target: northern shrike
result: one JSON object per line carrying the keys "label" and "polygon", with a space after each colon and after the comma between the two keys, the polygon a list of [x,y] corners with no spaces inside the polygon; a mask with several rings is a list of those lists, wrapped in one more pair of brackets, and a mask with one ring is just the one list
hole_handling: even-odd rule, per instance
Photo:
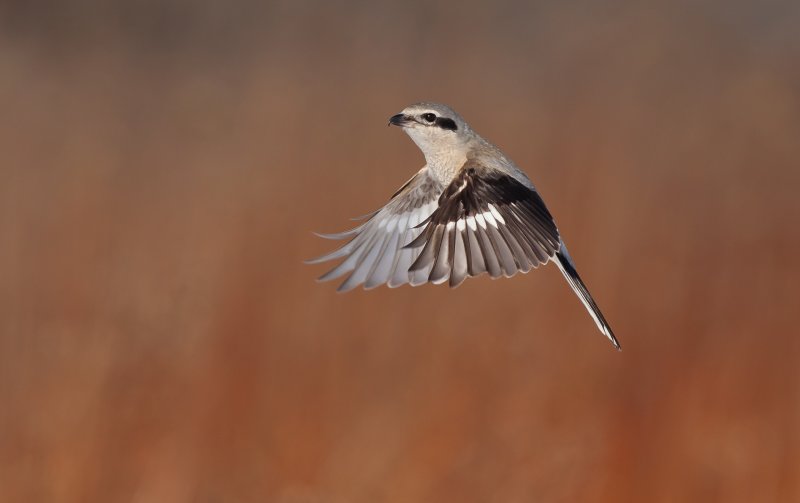
{"label": "northern shrike", "polygon": [[411,105],[389,119],[389,124],[401,127],[424,153],[426,165],[401,187],[383,208],[364,217],[365,221],[354,229],[337,234],[318,234],[327,239],[350,239],[347,243],[333,252],[310,261],[316,263],[337,259],[345,260],[318,279],[325,282],[348,274],[338,291],[346,291],[363,284],[366,290],[386,283],[391,288],[408,283],[415,286],[428,282],[439,284],[448,281],[451,287],[459,286],[467,277],[487,273],[493,278],[527,272],[550,261],[555,262],[604,335],[619,349],[619,343],[579,275],[551,214],[529,178],[500,150],[473,131],[463,118],[445,105],[424,102]]}

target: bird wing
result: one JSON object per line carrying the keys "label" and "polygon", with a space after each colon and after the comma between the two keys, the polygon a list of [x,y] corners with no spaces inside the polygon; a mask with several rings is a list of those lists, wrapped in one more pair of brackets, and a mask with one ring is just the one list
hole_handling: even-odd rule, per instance
{"label": "bird wing", "polygon": [[410,266],[416,261],[421,250],[404,246],[417,238],[423,231],[420,225],[436,210],[439,197],[445,187],[424,167],[397,191],[383,208],[364,217],[366,221],[354,229],[337,234],[318,234],[322,237],[332,239],[350,239],[345,245],[330,253],[307,262],[316,263],[343,258],[342,262],[318,279],[325,282],[350,274],[339,287],[338,291],[349,291],[362,283],[367,290],[385,283],[390,287],[396,287],[406,283],[416,286],[428,281],[429,272],[422,267],[410,272]]}
{"label": "bird wing", "polygon": [[438,206],[428,219],[423,231],[407,246],[420,252],[410,268],[412,273],[428,272],[428,281],[437,284],[448,280],[451,287],[459,286],[468,276],[475,276],[488,272],[491,277],[512,276],[518,272],[526,272],[553,259],[560,248],[561,239],[553,218],[536,190],[526,185],[507,173],[487,167],[476,161],[468,161],[439,197]]}
{"label": "bird wing", "polygon": [[469,161],[439,196],[437,208],[424,223],[424,230],[406,247],[420,251],[410,267],[411,274],[421,273],[427,275],[428,281],[437,284],[448,280],[451,287],[459,286],[466,278],[488,272],[491,277],[512,276],[518,272],[525,273],[549,261],[554,261],[601,331],[618,350],[620,345],[597,305],[577,272],[552,216],[537,191],[530,184],[526,184],[505,172],[484,166],[481,162]]}

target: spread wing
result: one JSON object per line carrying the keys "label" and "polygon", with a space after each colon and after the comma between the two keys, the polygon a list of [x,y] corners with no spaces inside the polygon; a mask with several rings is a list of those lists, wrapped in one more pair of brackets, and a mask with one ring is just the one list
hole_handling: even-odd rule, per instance
{"label": "spread wing", "polygon": [[331,239],[351,239],[346,244],[331,253],[307,262],[316,263],[337,259],[344,259],[341,263],[318,279],[325,282],[350,274],[339,287],[339,291],[351,290],[362,283],[367,290],[385,283],[390,287],[396,287],[406,283],[416,286],[428,281],[429,272],[422,266],[410,272],[410,267],[417,259],[421,250],[404,246],[416,239],[423,230],[420,226],[437,208],[437,202],[444,186],[424,167],[393,195],[391,199],[383,208],[367,216],[365,222],[353,229],[337,234],[319,235]]}
{"label": "spread wing", "polygon": [[434,283],[441,283],[448,280],[451,287],[457,286],[469,276],[475,276],[488,272],[493,279],[502,275],[509,277],[520,271],[526,272],[553,259],[560,248],[559,232],[552,217],[538,193],[508,174],[479,165],[467,163],[440,196],[437,208],[427,220],[424,230],[408,247],[422,250],[410,268],[413,273],[428,272],[428,280]]}
{"label": "spread wing", "polygon": [[437,284],[449,281],[451,287],[459,286],[467,277],[487,273],[494,278],[527,272],[551,260],[555,262],[600,329],[619,350],[619,343],[577,272],[551,215],[536,190],[503,172],[473,162],[464,166],[446,188],[424,168],[403,186],[382,209],[368,216],[364,224],[344,233],[321,236],[333,239],[351,239],[344,246],[329,254],[310,261],[314,263],[343,258],[341,263],[321,277],[321,282],[350,274],[339,287],[339,291],[349,290],[361,284],[368,289],[386,283],[392,288],[409,282],[413,287],[428,282]]}

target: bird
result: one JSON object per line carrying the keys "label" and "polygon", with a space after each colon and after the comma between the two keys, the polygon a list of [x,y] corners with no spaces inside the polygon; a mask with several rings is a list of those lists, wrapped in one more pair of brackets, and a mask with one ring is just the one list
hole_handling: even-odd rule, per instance
{"label": "bird", "polygon": [[621,346],[579,274],[554,219],[537,190],[526,174],[497,147],[476,133],[463,118],[448,106],[430,101],[411,104],[389,119],[388,125],[400,127],[424,154],[425,165],[394,193],[385,206],[356,220],[362,222],[354,228],[337,234],[315,233],[322,238],[348,241],[335,251],[306,262],[313,264],[342,259],[336,266],[320,277],[318,281],[329,281],[346,276],[337,291],[347,291],[362,285],[367,290],[384,284],[391,288],[407,284],[412,286],[448,283],[450,287],[458,287],[466,278],[487,274],[493,279],[527,272],[549,262],[555,263],[600,330],[619,351]]}

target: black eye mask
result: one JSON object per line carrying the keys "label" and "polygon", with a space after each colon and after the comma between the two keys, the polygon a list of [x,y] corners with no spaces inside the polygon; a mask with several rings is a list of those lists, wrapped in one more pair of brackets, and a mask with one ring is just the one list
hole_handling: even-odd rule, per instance
{"label": "black eye mask", "polygon": [[456,131],[458,129],[456,124],[454,120],[444,117],[440,117],[435,120],[435,124],[439,127],[446,130]]}

